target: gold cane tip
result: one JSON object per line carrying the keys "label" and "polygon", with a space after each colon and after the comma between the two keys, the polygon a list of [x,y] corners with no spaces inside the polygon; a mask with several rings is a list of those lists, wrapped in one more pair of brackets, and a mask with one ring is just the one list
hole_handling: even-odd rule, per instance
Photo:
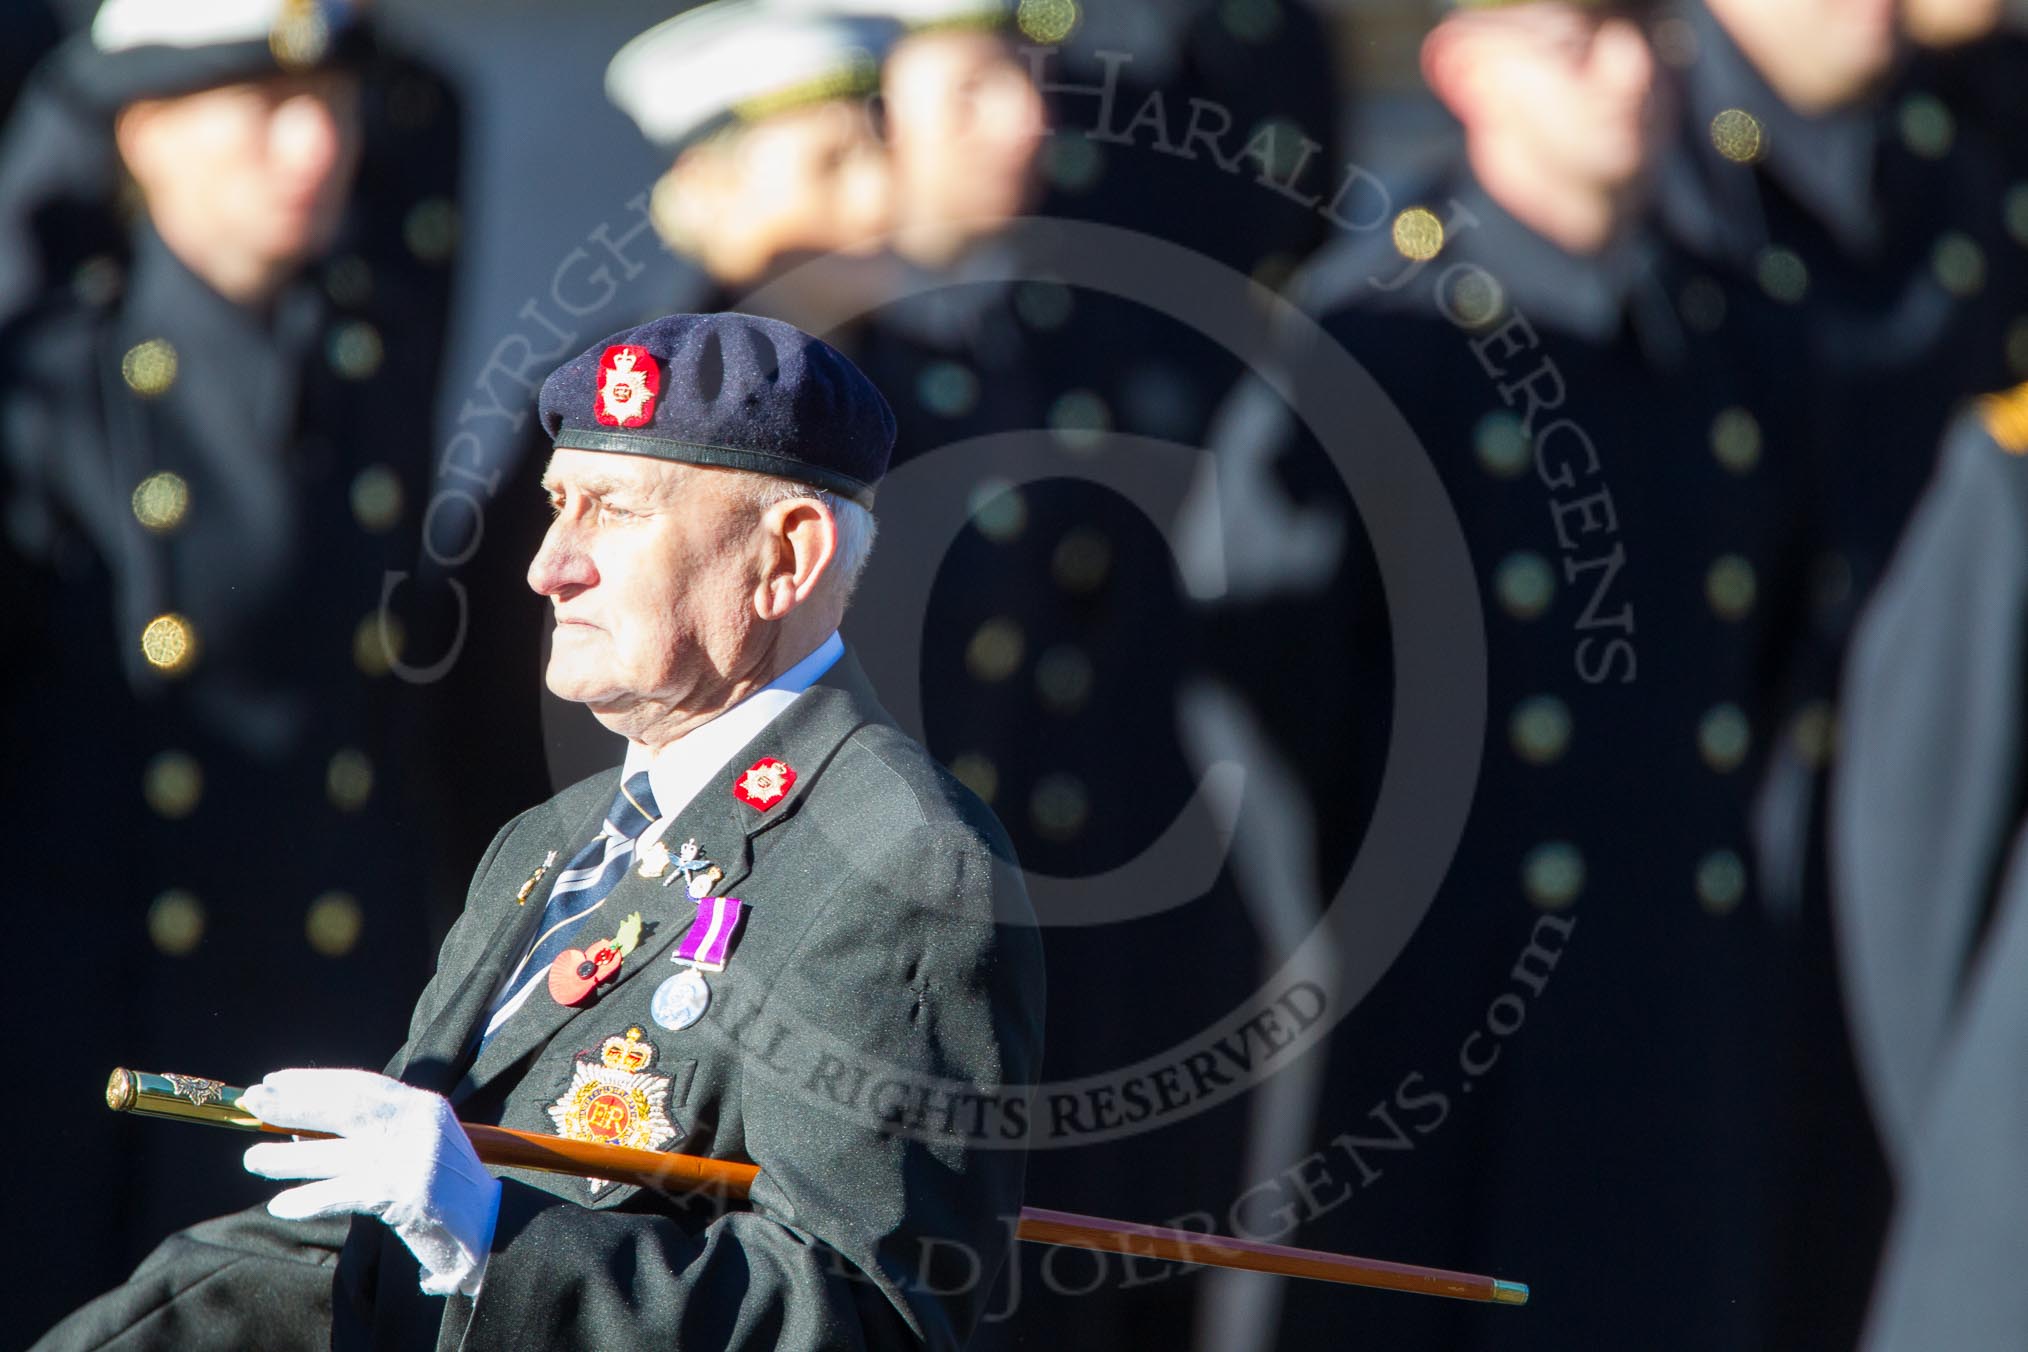
{"label": "gold cane tip", "polygon": [[1515,1305],[1526,1305],[1530,1297],[1530,1290],[1526,1284],[1495,1279],[1493,1297],[1494,1302]]}
{"label": "gold cane tip", "polygon": [[110,1075],[105,1092],[107,1108],[117,1112],[129,1111],[134,1105],[137,1095],[137,1085],[132,1072],[125,1068],[115,1068]]}

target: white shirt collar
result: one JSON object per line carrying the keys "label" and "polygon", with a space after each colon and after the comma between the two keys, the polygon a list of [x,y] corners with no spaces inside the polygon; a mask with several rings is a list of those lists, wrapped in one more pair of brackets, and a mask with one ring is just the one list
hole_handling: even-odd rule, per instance
{"label": "white shirt collar", "polygon": [[654,825],[639,838],[643,844],[659,839],[670,823],[738,752],[833,666],[844,653],[843,641],[835,629],[822,643],[767,686],[655,752],[630,741],[621,777],[622,782],[643,768],[648,770],[658,816]]}

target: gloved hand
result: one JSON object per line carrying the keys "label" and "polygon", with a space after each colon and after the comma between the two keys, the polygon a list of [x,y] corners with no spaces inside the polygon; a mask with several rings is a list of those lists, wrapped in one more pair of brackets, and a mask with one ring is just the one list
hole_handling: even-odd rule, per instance
{"label": "gloved hand", "polygon": [[281,1192],[268,1203],[270,1213],[282,1219],[305,1219],[349,1212],[377,1216],[395,1232],[421,1264],[423,1291],[431,1295],[478,1294],[497,1220],[502,1185],[483,1168],[445,1098],[373,1072],[344,1069],[292,1069],[275,1072],[245,1091],[241,1105],[264,1122],[286,1128],[331,1133],[340,1139],[265,1143],[252,1146],[244,1156],[247,1171],[267,1178],[320,1180]]}

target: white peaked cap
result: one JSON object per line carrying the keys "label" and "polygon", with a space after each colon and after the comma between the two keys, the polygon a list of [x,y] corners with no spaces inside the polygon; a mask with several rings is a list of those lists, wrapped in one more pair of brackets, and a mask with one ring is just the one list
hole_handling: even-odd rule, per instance
{"label": "white peaked cap", "polygon": [[1009,0],[767,0],[773,9],[786,14],[818,14],[874,17],[887,19],[910,30],[953,25],[992,25],[1013,20],[1015,7]]}
{"label": "white peaked cap", "polygon": [[657,25],[625,44],[608,65],[605,83],[608,98],[635,122],[649,142],[672,149],[729,121],[747,120],[802,103],[866,93],[877,87],[879,67],[896,33],[893,22],[872,16],[791,12],[752,0],[714,0]]}
{"label": "white peaked cap", "polygon": [[90,28],[91,44],[102,52],[120,52],[148,46],[191,48],[243,42],[266,42],[291,11],[315,11],[335,30],[351,17],[351,6],[340,0],[324,0],[312,6],[289,0],[104,0]]}

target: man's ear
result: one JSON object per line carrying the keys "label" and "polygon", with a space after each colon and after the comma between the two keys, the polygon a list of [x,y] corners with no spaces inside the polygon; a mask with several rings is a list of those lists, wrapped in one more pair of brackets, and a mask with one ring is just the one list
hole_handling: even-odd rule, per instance
{"label": "man's ear", "polygon": [[767,546],[767,566],[754,594],[755,613],[763,620],[778,621],[809,599],[836,560],[838,541],[837,527],[830,510],[815,498],[795,498],[773,504],[763,513],[762,530]]}
{"label": "man's ear", "polygon": [[1424,82],[1434,96],[1461,122],[1470,123],[1470,115],[1476,103],[1476,77],[1479,64],[1477,18],[1468,14],[1454,14],[1439,22],[1424,39],[1420,52],[1420,64]]}

